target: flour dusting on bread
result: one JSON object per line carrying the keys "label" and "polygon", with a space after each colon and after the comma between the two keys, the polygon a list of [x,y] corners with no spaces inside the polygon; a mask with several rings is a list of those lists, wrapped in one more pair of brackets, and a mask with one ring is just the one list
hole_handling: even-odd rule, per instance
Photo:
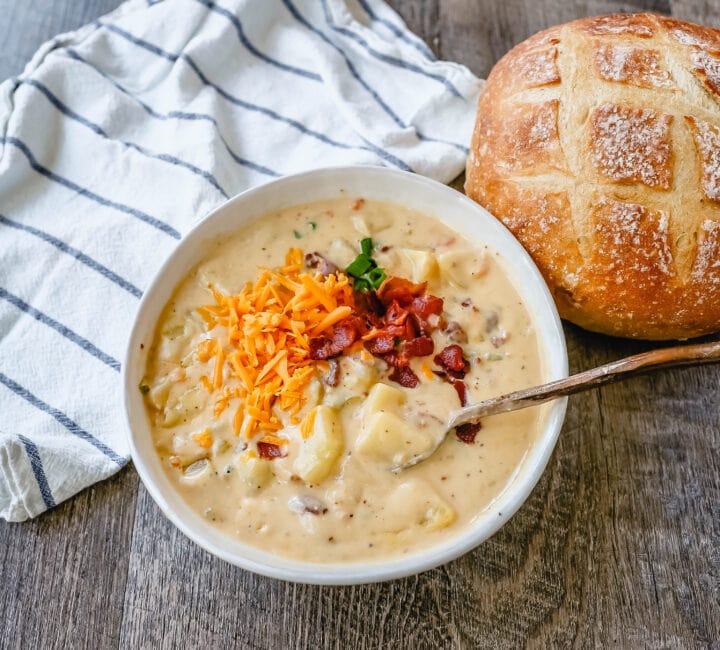
{"label": "flour dusting on bread", "polygon": [[636,338],[688,338],[720,330],[720,31],[654,14],[616,14],[582,19],[541,32],[515,47],[492,70],[481,96],[467,171],[466,192],[504,222],[532,255],[550,285],[562,317],[594,331]]}

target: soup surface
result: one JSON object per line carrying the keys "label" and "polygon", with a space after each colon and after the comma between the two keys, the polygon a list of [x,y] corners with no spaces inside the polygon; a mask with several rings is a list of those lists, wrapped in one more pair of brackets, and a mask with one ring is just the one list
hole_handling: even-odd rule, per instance
{"label": "soup surface", "polygon": [[538,407],[485,419],[480,429],[471,426],[450,435],[431,458],[405,470],[397,468],[436,444],[449,412],[458,406],[542,382],[543,375],[533,323],[492,250],[473,244],[431,217],[392,203],[343,198],[293,207],[262,217],[215,246],[211,254],[180,284],[159,321],[142,385],[157,452],[171,482],[194,510],[228,535],[266,551],[305,561],[340,562],[398,557],[456,536],[504,490],[534,443],[544,420],[544,409]]}

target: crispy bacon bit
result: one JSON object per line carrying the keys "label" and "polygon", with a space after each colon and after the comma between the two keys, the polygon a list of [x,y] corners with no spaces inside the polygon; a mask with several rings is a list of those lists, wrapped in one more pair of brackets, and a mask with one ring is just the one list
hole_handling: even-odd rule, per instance
{"label": "crispy bacon bit", "polygon": [[424,293],[414,297],[407,308],[411,315],[411,319],[420,334],[426,335],[441,325],[441,316],[443,308],[443,299]]}
{"label": "crispy bacon bit", "polygon": [[317,252],[306,253],[304,258],[305,266],[310,269],[319,271],[324,276],[326,276],[337,273],[339,269],[338,266]]}
{"label": "crispy bacon bit", "polygon": [[409,359],[404,355],[400,354],[396,352],[389,352],[389,353],[382,355],[382,359],[386,361],[390,366],[396,368],[401,368],[409,366]]}
{"label": "crispy bacon bit", "polygon": [[428,336],[421,336],[402,343],[402,353],[409,357],[417,357],[426,356],[432,354],[434,350],[434,344],[433,339]]}
{"label": "crispy bacon bit", "polygon": [[468,343],[468,336],[460,324],[455,321],[449,321],[445,327],[444,332],[449,340],[454,343]]}
{"label": "crispy bacon bit", "polygon": [[358,198],[352,203],[351,208],[353,211],[357,211],[361,209],[365,203],[365,199],[363,198]]}
{"label": "crispy bacon bit", "polygon": [[367,291],[365,292],[355,292],[353,296],[358,314],[361,315],[366,322],[368,327],[382,328],[384,324],[383,318],[386,311],[385,305],[380,300],[374,291]]}
{"label": "crispy bacon bit", "polygon": [[330,361],[328,372],[324,375],[323,380],[326,385],[330,387],[335,387],[339,384],[340,380],[340,367],[338,362],[334,359]]}
{"label": "crispy bacon bit", "polygon": [[400,306],[405,307],[411,304],[414,298],[420,296],[426,292],[427,283],[423,283],[415,284],[403,278],[395,277],[391,277],[384,281],[377,293],[378,297],[384,304],[388,305],[396,300]]}
{"label": "crispy bacon bit", "polygon": [[283,457],[283,455],[281,447],[273,443],[257,442],[257,448],[260,458],[271,460],[278,458]]}
{"label": "crispy bacon bit", "polygon": [[389,305],[385,313],[385,322],[389,325],[402,325],[407,319],[409,312],[400,306],[396,300],[393,300]]}
{"label": "crispy bacon bit", "polygon": [[453,386],[457,393],[461,406],[467,406],[467,391],[463,379],[449,375],[446,371],[431,371],[436,375]]}
{"label": "crispy bacon bit", "polygon": [[[356,304],[367,330],[371,330],[371,334],[365,336],[364,346],[367,351],[385,360],[388,365],[395,369],[389,377],[404,386],[415,387],[419,381],[416,375],[409,368],[409,358],[431,355],[434,351],[434,343],[429,334],[440,325],[443,306],[443,300],[426,292],[427,283],[416,284],[402,278],[392,277],[384,282],[376,294],[369,292],[356,294]],[[323,346],[314,354],[325,354],[328,350]],[[328,346],[330,352],[335,348]]]}
{"label": "crispy bacon bit", "polygon": [[448,379],[456,391],[460,400],[461,406],[466,406],[468,402],[467,399],[467,392],[465,383],[462,379],[454,378],[448,378]]}
{"label": "crispy bacon bit", "polygon": [[441,316],[443,307],[443,299],[426,293],[422,294],[422,295],[415,297],[409,307],[409,311],[427,320],[433,315]]}
{"label": "crispy bacon bit", "polygon": [[407,366],[395,368],[389,376],[389,379],[398,383],[402,386],[408,388],[415,388],[419,383],[419,379],[412,369]]}
{"label": "crispy bacon bit", "polygon": [[372,354],[377,355],[383,355],[393,351],[395,346],[395,337],[391,334],[381,333],[379,336],[364,343],[364,347]]}
{"label": "crispy bacon bit", "polygon": [[480,422],[475,423],[468,423],[457,426],[455,430],[458,439],[467,444],[474,444],[476,436],[482,426]]}
{"label": "crispy bacon bit", "polygon": [[434,357],[434,362],[447,371],[452,371],[456,373],[464,373],[467,369],[469,365],[463,356],[463,350],[458,344],[452,344],[443,349],[439,354]]}
{"label": "crispy bacon bit", "polygon": [[310,352],[310,358],[313,360],[324,360],[337,356],[354,343],[359,338],[361,326],[360,320],[354,316],[349,316],[336,324],[332,329],[329,336],[320,336],[309,340]]}

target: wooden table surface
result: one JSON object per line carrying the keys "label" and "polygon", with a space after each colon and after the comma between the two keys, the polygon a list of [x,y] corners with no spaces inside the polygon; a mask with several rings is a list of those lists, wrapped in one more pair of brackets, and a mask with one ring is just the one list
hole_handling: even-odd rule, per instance
{"label": "wooden table surface", "polygon": [[[384,584],[343,588],[294,585],[256,576],[217,560],[194,545],[165,520],[130,467],[28,524],[0,524],[0,648],[321,648],[359,648],[606,647],[720,647],[720,426],[718,414],[718,366],[661,373],[572,398],[561,438],[544,475],[525,505],[490,541],[458,560],[422,575]],[[464,63],[484,77],[495,61],[514,44],[542,28],[581,16],[620,10],[654,10],[720,27],[720,2],[681,0],[619,2],[611,0],[395,0],[392,4],[441,57]],[[568,325],[566,329],[571,367],[575,372],[653,346],[592,335]],[[115,3],[104,0],[69,0],[74,7],[63,28]],[[19,39],[17,25],[0,33],[0,44],[12,42],[32,50],[44,27]],[[16,0],[0,3],[21,12]]]}

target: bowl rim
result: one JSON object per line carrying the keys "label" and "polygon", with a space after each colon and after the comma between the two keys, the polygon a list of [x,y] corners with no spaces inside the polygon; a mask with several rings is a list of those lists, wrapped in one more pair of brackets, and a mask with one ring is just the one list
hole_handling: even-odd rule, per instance
{"label": "bowl rim", "polygon": [[[446,542],[420,550],[407,556],[370,562],[324,563],[298,561],[260,551],[255,547],[238,541],[207,525],[203,527],[193,525],[192,519],[200,517],[180,502],[175,508],[169,502],[168,493],[182,503],[182,498],[169,483],[163,488],[155,479],[150,459],[146,460],[137,443],[137,436],[150,434],[143,405],[140,415],[132,405],[137,386],[131,375],[136,366],[143,334],[148,333],[141,326],[142,316],[150,307],[169,267],[220,216],[256,196],[277,191],[284,185],[310,178],[356,175],[365,176],[368,184],[366,197],[372,199],[372,181],[378,174],[394,178],[397,183],[413,183],[425,186],[425,190],[445,194],[449,200],[458,201],[499,228],[508,250],[499,253],[503,264],[508,257],[523,264],[523,272],[531,273],[548,319],[552,332],[542,332],[536,327],[539,342],[553,358],[545,358],[545,373],[555,380],[568,375],[567,349],[561,321],[548,287],[530,256],[504,225],[484,208],[453,188],[421,175],[380,166],[352,165],[327,167],[285,176],[244,191],[230,198],[204,216],[183,237],[155,274],[142,297],[133,322],[122,366],[124,424],[132,460],[144,485],[165,516],[185,535],[209,553],[237,566],[268,577],[307,584],[346,585],[385,581],[419,573],[448,562],[477,547],[488,539],[515,514],[537,484],[551,456],[564,421],[568,398],[562,398],[549,405],[542,431],[501,493],[456,536]],[[262,217],[264,213],[257,211],[241,218],[240,225]],[[141,423],[145,417],[145,430],[139,433],[137,417]],[[174,279],[171,294],[182,280],[182,276]],[[329,196],[316,195],[314,200],[328,199]],[[478,244],[478,239],[463,233],[471,241]],[[513,281],[516,291],[522,294],[521,288]],[[300,199],[287,206],[303,203]],[[554,347],[548,348],[551,339]]]}

